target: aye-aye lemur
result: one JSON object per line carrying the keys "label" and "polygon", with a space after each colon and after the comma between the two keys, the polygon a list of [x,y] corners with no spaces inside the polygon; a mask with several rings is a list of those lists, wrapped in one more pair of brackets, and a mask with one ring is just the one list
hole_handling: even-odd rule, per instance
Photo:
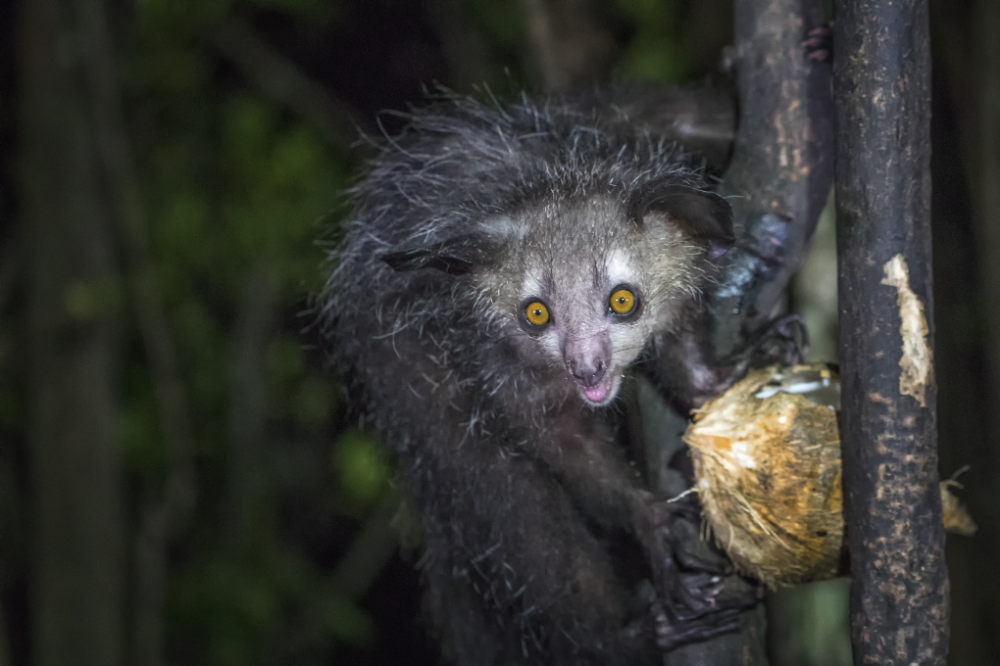
{"label": "aye-aye lemur", "polygon": [[[422,565],[429,611],[453,660],[463,666],[511,664],[660,664],[662,650],[728,629],[747,599],[725,602],[710,585],[695,590],[677,582],[677,564],[670,545],[666,502],[647,491],[614,440],[606,418],[630,369],[646,371],[675,404],[690,407],[729,378],[702,364],[695,312],[734,236],[730,208],[712,189],[697,161],[627,112],[628,92],[526,100],[507,106],[448,96],[412,115],[402,135],[386,140],[354,193],[355,207],[322,300],[331,354],[362,397],[365,411],[398,460],[402,481],[422,521],[427,543]],[[653,596],[637,594],[642,578],[652,580]]]}

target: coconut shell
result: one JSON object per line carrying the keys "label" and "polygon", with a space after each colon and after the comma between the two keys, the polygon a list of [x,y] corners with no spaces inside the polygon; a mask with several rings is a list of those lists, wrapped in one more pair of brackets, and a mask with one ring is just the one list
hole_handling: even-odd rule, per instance
{"label": "coconut shell", "polygon": [[[715,539],[744,574],[760,579],[771,588],[834,577],[846,573],[841,456],[838,422],[839,378],[827,364],[774,368],[753,371],[733,388],[696,411],[685,436],[694,462],[696,485],[704,510],[704,519]],[[975,524],[946,488],[947,482],[942,487],[946,526],[967,534],[975,531]]]}

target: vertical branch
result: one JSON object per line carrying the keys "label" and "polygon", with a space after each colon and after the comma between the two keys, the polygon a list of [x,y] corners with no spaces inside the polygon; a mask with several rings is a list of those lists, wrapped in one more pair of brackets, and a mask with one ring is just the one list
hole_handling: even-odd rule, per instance
{"label": "vertical branch", "polygon": [[125,127],[107,17],[102,4],[88,0],[76,0],[75,4],[85,46],[87,83],[103,175],[111,196],[129,275],[129,282],[144,347],[151,368],[161,427],[172,468],[167,484],[168,502],[172,503],[176,522],[182,522],[193,506],[195,492],[190,458],[193,439],[186,393],[177,364],[177,356],[163,304],[147,237],[146,219]]}
{"label": "vertical branch", "polygon": [[[820,0],[737,0],[735,7],[735,70],[740,112],[732,159],[719,192],[728,197],[741,233],[723,281],[712,300],[711,320],[716,333],[715,341],[698,341],[714,347],[716,359],[745,348],[747,332],[759,326],[770,314],[802,260],[829,193],[832,177],[832,115],[830,97],[830,66],[825,62],[808,58],[803,42],[809,30],[823,25],[823,8]],[[740,633],[679,649],[666,657],[670,666],[723,663],[766,665],[764,608],[760,607],[744,616]],[[662,422],[661,429],[676,430],[676,423]],[[665,439],[656,444],[668,448],[672,439]]]}
{"label": "vertical branch", "polygon": [[5,616],[1,607],[0,609],[0,666],[12,666],[12,662],[9,644],[7,637],[7,632],[4,620]]}
{"label": "vertical branch", "polygon": [[827,199],[832,180],[832,115],[830,95],[830,66],[825,62],[807,58],[803,42],[809,30],[823,25],[822,0],[737,0],[735,7],[735,74],[739,94],[740,120],[732,160],[719,193],[729,197],[736,222],[745,226],[732,254],[726,280],[715,299],[713,308],[717,325],[717,348],[724,353],[736,350],[743,344],[744,334],[768,318],[802,259]]}
{"label": "vertical branch", "polygon": [[560,65],[557,50],[557,42],[550,12],[544,0],[521,0],[526,19],[529,39],[535,53],[535,57],[540,71],[544,89],[548,91],[557,91],[566,89],[569,84],[568,75]]}
{"label": "vertical branch", "polygon": [[28,426],[33,542],[30,585],[33,663],[42,666],[116,666],[121,663],[123,568],[122,539],[124,528],[119,447],[118,328],[112,216],[98,177],[99,142],[85,94],[84,55],[71,1],[38,0],[20,4],[19,141],[20,214],[26,235]]}
{"label": "vertical branch", "polygon": [[527,34],[541,78],[542,87],[548,92],[559,92],[580,87],[598,80],[604,72],[614,51],[613,41],[608,28],[595,16],[593,4],[583,0],[520,0],[525,17]]}
{"label": "vertical branch", "polygon": [[945,664],[949,611],[936,446],[936,387],[933,372],[933,313],[930,233],[930,58],[927,0],[840,0],[835,38],[835,89],[837,121],[837,188],[841,359],[842,367],[845,512],[852,568],[851,615],[855,664]]}
{"label": "vertical branch", "polygon": [[8,301],[12,296],[21,271],[20,253],[24,250],[18,234],[6,243],[0,252],[0,315],[5,310]]}
{"label": "vertical branch", "polygon": [[251,268],[245,281],[244,294],[236,327],[232,335],[233,351],[228,421],[229,437],[228,463],[229,467],[228,496],[230,515],[229,524],[235,542],[244,548],[252,547],[255,523],[259,518],[267,490],[267,381],[264,370],[264,357],[280,304],[278,282],[273,270],[265,264],[261,263]]}
{"label": "vertical branch", "polygon": [[449,84],[456,90],[470,89],[487,81],[491,73],[502,70],[495,61],[483,34],[478,30],[470,19],[473,13],[473,7],[463,0],[431,0],[427,6],[440,40],[449,72]]}
{"label": "vertical branch", "polygon": [[154,499],[147,489],[141,509],[135,556],[136,574],[135,612],[133,617],[136,661],[146,666],[162,665],[162,623],[167,539],[186,524],[194,507],[196,492],[192,455],[193,438],[188,404],[147,238],[146,219],[124,122],[120,89],[114,62],[114,52],[105,4],[91,0],[75,0],[72,4],[80,29],[85,80],[98,151],[98,167],[108,192],[128,274],[128,282],[145,353],[150,366],[168,464],[163,500]]}

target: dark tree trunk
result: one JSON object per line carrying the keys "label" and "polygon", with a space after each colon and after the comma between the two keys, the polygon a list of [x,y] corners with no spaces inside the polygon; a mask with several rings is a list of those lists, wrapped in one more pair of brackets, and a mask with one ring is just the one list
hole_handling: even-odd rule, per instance
{"label": "dark tree trunk", "polygon": [[20,205],[28,241],[27,338],[29,342],[28,374],[30,403],[29,432],[33,543],[31,590],[33,663],[43,666],[81,665],[114,666],[120,663],[122,640],[123,530],[118,443],[117,348],[118,287],[113,266],[112,217],[100,184],[98,147],[85,91],[84,55],[74,3],[64,0],[34,0],[20,4]]}
{"label": "dark tree trunk", "polygon": [[837,104],[837,182],[841,363],[842,377],[845,510],[852,569],[851,614],[855,664],[944,664],[947,656],[948,618],[948,580],[945,566],[936,441],[936,387],[933,372],[933,313],[930,235],[930,60],[927,0],[845,0],[839,3],[835,39],[835,96]]}

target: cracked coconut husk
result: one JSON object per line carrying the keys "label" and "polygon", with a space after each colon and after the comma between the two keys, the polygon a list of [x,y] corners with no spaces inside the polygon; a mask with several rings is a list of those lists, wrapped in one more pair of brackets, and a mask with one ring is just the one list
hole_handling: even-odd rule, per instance
{"label": "cracked coconut husk", "polygon": [[[696,487],[704,509],[703,516],[706,526],[742,573],[757,578],[772,588],[836,577],[848,573],[844,533],[841,452],[838,422],[840,388],[837,374],[827,363],[781,368],[777,366],[755,371],[729,390],[697,411],[685,435],[694,462]],[[961,534],[972,535],[977,527],[955,497],[947,490],[955,481],[941,482],[945,529]]]}

